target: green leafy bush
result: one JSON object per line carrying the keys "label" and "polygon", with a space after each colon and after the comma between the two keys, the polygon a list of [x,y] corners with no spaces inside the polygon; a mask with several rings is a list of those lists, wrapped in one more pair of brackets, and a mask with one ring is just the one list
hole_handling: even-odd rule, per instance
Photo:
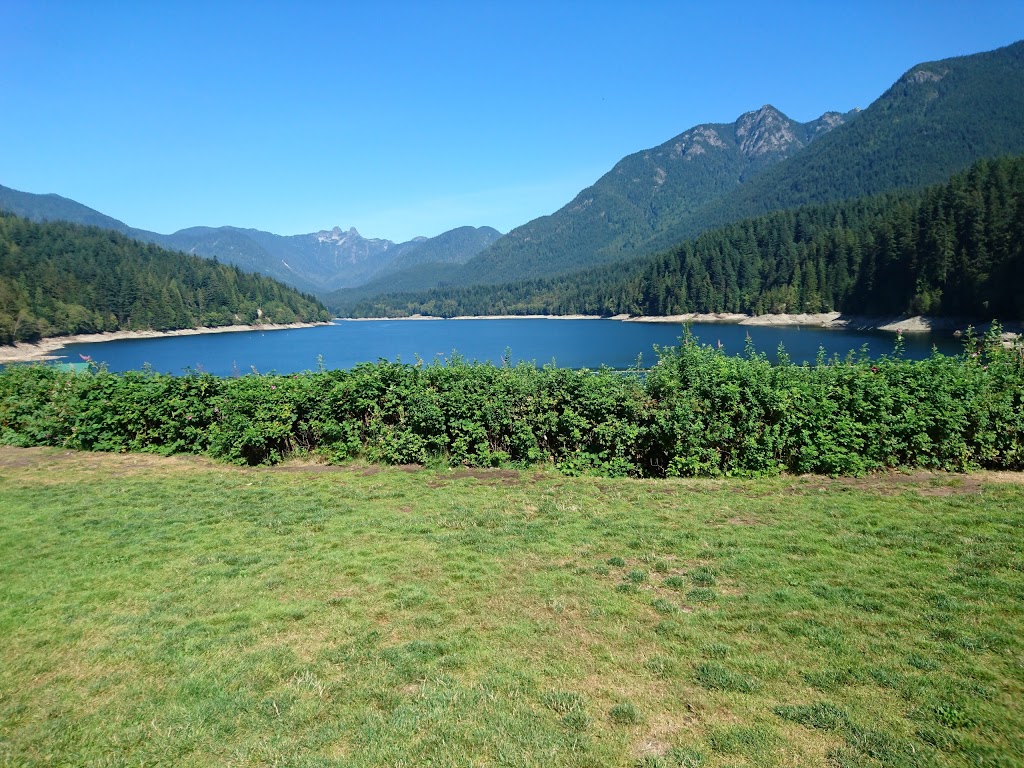
{"label": "green leafy bush", "polygon": [[[982,340],[968,334],[965,354],[951,358],[936,354],[920,363],[901,359],[899,341],[893,355],[872,361],[863,355],[819,360],[815,365],[794,366],[781,352],[775,364],[753,350],[734,358],[685,336],[678,347],[659,350],[659,361],[650,371],[624,373],[468,363],[458,358],[425,366],[383,362],[339,370],[281,376],[256,374],[224,379],[197,373],[177,377],[146,371],[114,375],[96,367],[85,374],[64,373],[49,365],[11,366],[0,372],[0,442],[19,446],[46,445],[88,450],[199,453],[241,464],[268,464],[296,454],[315,454],[332,463],[360,456],[379,463],[439,463],[480,467],[553,464],[565,473],[613,476],[770,475],[782,472],[854,475],[890,467],[922,467],[951,470],[1024,468],[1024,353],[1002,347],[997,326]],[[698,588],[714,585],[714,573],[698,569],[690,576]]]}

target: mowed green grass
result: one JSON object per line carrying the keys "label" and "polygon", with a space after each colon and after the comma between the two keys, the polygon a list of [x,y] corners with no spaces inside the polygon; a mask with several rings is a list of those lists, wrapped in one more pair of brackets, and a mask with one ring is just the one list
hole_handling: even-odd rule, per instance
{"label": "mowed green grass", "polygon": [[0,448],[0,765],[577,766],[1018,766],[1024,764],[1024,486],[1016,476],[895,475],[856,481],[789,477],[752,481],[641,481],[563,477],[551,472],[404,471],[355,465],[338,471],[241,470],[187,459]]}

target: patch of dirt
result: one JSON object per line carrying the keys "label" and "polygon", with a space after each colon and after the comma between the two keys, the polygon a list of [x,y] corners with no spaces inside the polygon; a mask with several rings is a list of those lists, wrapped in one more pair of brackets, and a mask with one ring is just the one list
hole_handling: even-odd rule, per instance
{"label": "patch of dirt", "polygon": [[473,478],[491,485],[520,485],[520,473],[514,470],[481,468],[466,468],[459,470],[453,471],[450,476],[453,479]]}
{"label": "patch of dirt", "polygon": [[750,515],[738,515],[728,518],[725,522],[730,525],[739,526],[755,526],[760,525],[763,523],[756,518]]}
{"label": "patch of dirt", "polygon": [[[886,495],[894,495],[910,491],[925,497],[942,497],[981,494],[986,485],[1003,484],[1024,485],[1024,472],[984,471],[969,474],[916,470],[907,472],[891,471],[850,478],[833,478],[822,476],[796,476],[792,483],[774,492],[748,492],[743,481],[693,480],[667,489],[659,480],[629,480],[630,491],[645,497],[672,496],[682,491],[713,493],[720,490],[750,498],[768,498],[777,494],[804,494],[845,489],[864,490]],[[22,470],[68,468],[101,471],[108,475],[196,469],[246,473],[260,472],[309,473],[346,473],[362,476],[372,476],[388,469],[409,473],[429,472],[422,464],[408,464],[389,467],[380,465],[352,464],[332,465],[303,460],[294,460],[270,467],[246,467],[222,463],[206,457],[183,454],[171,456],[143,453],[102,453],[38,447],[26,448],[0,446],[0,470]],[[551,489],[564,485],[552,474],[540,472],[528,476],[515,469],[466,468],[438,473],[425,484],[431,488],[442,488],[452,480],[472,478],[489,485],[519,486],[528,481],[550,483]],[[745,526],[762,524],[757,518],[747,513],[724,519],[721,524]],[[606,481],[596,487],[605,494],[622,490],[617,481]]]}
{"label": "patch of dirt", "polygon": [[0,467],[11,469],[32,467],[38,463],[29,452],[37,449],[17,449],[6,446],[0,446]]}
{"label": "patch of dirt", "polygon": [[954,474],[941,474],[924,471],[915,471],[908,473],[881,473],[855,478],[841,478],[835,481],[844,486],[860,489],[877,490],[890,493],[897,493],[907,489],[916,491],[922,495],[931,496],[971,495],[981,492],[982,481],[978,475]]}
{"label": "patch of dirt", "polygon": [[[118,476],[161,470],[170,471],[182,469],[213,469],[245,471],[245,468],[219,463],[205,457],[190,455],[163,456],[145,453],[119,453],[89,452],[43,447],[19,448],[0,446],[0,469],[76,469],[88,471],[103,471],[105,475]],[[59,479],[55,473],[54,480]]]}
{"label": "patch of dirt", "polygon": [[[367,474],[363,468],[355,468],[338,465],[322,464],[307,462],[289,462],[281,464],[275,465],[268,467],[268,471],[290,473],[309,473],[313,474],[339,472],[354,473],[362,475]],[[372,467],[373,471],[368,474],[376,474],[378,469]]]}
{"label": "patch of dirt", "polygon": [[662,757],[667,754],[672,747],[671,743],[654,738],[648,737],[642,741],[634,751],[636,757],[641,759],[649,757]]}
{"label": "patch of dirt", "polygon": [[1016,472],[984,471],[969,474],[941,472],[924,470],[916,470],[908,472],[881,472],[859,477],[823,478],[805,476],[800,478],[800,484],[791,487],[793,491],[806,492],[813,490],[826,491],[842,488],[871,491],[884,495],[894,495],[910,491],[925,497],[944,497],[982,494],[985,485],[998,484],[1024,484],[1024,473]]}

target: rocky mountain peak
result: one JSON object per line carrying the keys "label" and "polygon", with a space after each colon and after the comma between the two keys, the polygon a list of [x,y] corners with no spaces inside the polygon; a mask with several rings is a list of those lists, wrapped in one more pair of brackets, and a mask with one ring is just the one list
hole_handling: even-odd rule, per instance
{"label": "rocky mountain peak", "polygon": [[824,113],[818,118],[817,122],[821,123],[829,128],[833,128],[843,123],[844,119],[841,113],[833,111],[829,111]]}
{"label": "rocky mountain peak", "polygon": [[943,79],[948,71],[939,67],[937,71],[923,68],[919,68],[909,72],[902,77],[901,81],[905,83],[920,84],[930,82],[937,82]]}
{"label": "rocky mountain peak", "polygon": [[[806,124],[809,140],[813,140],[822,135],[845,123],[848,119],[843,114],[835,111],[827,111],[815,120]],[[860,110],[853,110],[851,114],[855,114]]]}
{"label": "rocky mountain peak", "polygon": [[804,142],[800,140],[794,128],[795,123],[771,105],[764,105],[760,109],[740,115],[735,124],[735,134],[742,154],[746,157],[753,157],[761,155],[787,153],[793,145],[799,148],[804,146]]}
{"label": "rocky mountain peak", "polygon": [[335,225],[330,231],[323,230],[316,233],[316,237],[321,243],[332,242],[340,245],[344,244],[347,240],[359,241],[364,240],[355,227],[351,227],[346,231]]}
{"label": "rocky mountain peak", "polygon": [[726,144],[711,125],[701,125],[685,132],[672,141],[668,156],[673,160],[683,157],[691,160],[696,156],[704,154],[710,149],[727,149]]}

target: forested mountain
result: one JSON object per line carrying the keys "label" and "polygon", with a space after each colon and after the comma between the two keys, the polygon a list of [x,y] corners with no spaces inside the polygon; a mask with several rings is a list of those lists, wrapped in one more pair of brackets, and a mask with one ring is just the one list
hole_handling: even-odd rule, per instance
{"label": "forested mountain", "polygon": [[63,221],[99,227],[129,234],[133,229],[120,221],[70,199],[54,194],[36,194],[23,192],[0,185],[0,212],[6,212],[35,221]]}
{"label": "forested mountain", "polygon": [[394,290],[396,286],[412,290],[443,284],[497,283],[518,278],[565,273],[629,256],[669,223],[691,213],[707,201],[720,198],[759,170],[781,161],[850,118],[833,112],[804,125],[791,120],[773,107],[768,105],[739,117],[733,124],[701,124],[654,148],[628,156],[559,211],[516,228],[474,257],[463,270],[438,270],[416,269],[395,274],[393,282],[378,280],[351,291],[342,291],[326,296],[327,302],[345,307],[379,290]]}
{"label": "forested mountain", "polygon": [[447,276],[457,278],[460,273],[459,266],[501,237],[501,233],[490,227],[461,227],[433,238],[402,254],[379,276],[359,286],[320,295],[329,306],[341,306],[350,307],[369,298],[385,293],[417,290],[436,281],[445,282]]}
{"label": "forested mountain", "polygon": [[464,226],[444,233],[433,238],[427,239],[404,250],[383,272],[387,274],[419,265],[430,264],[461,264],[468,261],[502,236],[500,232],[493,228]]}
{"label": "forested mountain", "polygon": [[629,155],[559,211],[516,228],[477,257],[463,282],[485,282],[562,273],[627,257],[670,222],[688,215],[705,203],[719,198],[761,170],[789,157],[846,120],[846,116],[831,112],[812,122],[803,124],[793,121],[772,106],[768,105],[740,116],[733,124],[701,124],[654,148]]}
{"label": "forested mountain", "polygon": [[360,285],[375,275],[408,249],[420,244],[424,237],[400,245],[384,239],[365,238],[354,228],[343,230],[339,228],[301,235],[284,236],[258,230],[224,227],[193,227],[167,235],[136,232],[135,237],[173,249],[220,260],[269,276],[309,292],[323,292],[343,287]]}
{"label": "forested mountain", "polygon": [[356,316],[423,314],[450,316],[468,314],[601,314],[664,315],[697,312],[763,313],[838,311],[854,314],[919,314],[1016,320],[1024,318],[1024,156],[980,161],[942,185],[784,211],[722,227],[657,256],[581,272],[564,279],[542,279],[505,285],[436,289],[424,295],[392,295],[363,303],[353,309]]}
{"label": "forested mountain", "polygon": [[939,183],[981,158],[1024,152],[1024,41],[993,51],[918,65],[911,69],[856,119],[821,138],[793,157],[757,175],[722,199],[703,206],[687,218],[681,219],[645,246],[650,249],[672,245],[709,228],[775,210]]}
{"label": "forested mountain", "polygon": [[258,230],[233,227],[191,227],[167,235],[135,228],[74,201],[54,194],[41,195],[23,192],[0,186],[0,209],[37,222],[59,220],[111,229],[142,241],[156,244],[164,248],[210,258],[269,276],[307,292],[324,293],[344,287],[359,286],[386,272],[433,261],[440,263],[465,263],[501,235],[490,227],[461,227],[431,238],[419,237],[404,243],[375,238],[363,238],[355,228],[326,230],[307,234],[284,236]]}
{"label": "forested mountain", "polygon": [[48,336],[128,329],[151,329],[160,330],[264,321],[278,323],[328,320],[330,315],[320,302],[272,279],[242,272],[239,268],[145,244],[107,229],[58,221],[34,222],[9,214],[0,214],[0,344],[34,340]]}
{"label": "forested mountain", "polygon": [[[446,270],[438,276],[396,275],[396,281],[411,291],[441,285],[497,284],[517,279],[555,275],[593,264],[630,259],[667,249],[710,228],[775,210],[940,182],[980,158],[1024,152],[1024,41],[995,51],[915,66],[862,113],[829,114],[809,124],[796,124],[769,106],[743,116],[734,126],[701,125],[656,148],[629,156],[560,211],[515,229],[457,271]],[[327,297],[333,306],[350,308],[367,296],[367,290],[342,292]]]}

